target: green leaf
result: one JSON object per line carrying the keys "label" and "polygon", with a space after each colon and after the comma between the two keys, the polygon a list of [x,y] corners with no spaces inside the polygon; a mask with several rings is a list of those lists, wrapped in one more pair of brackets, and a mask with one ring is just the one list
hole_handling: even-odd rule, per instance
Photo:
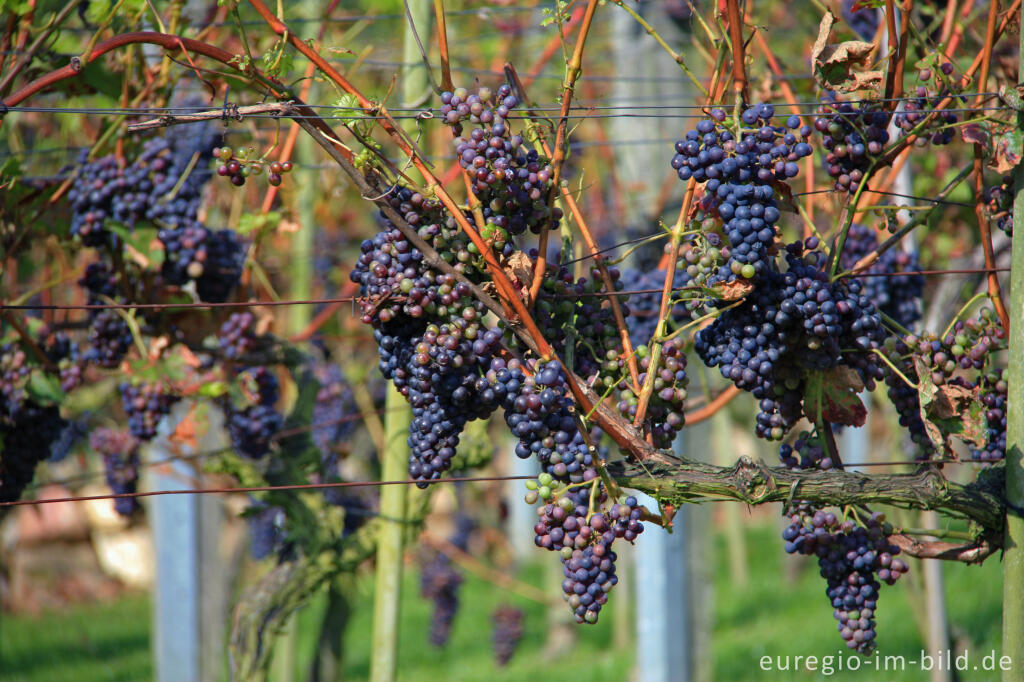
{"label": "green leaf", "polygon": [[28,395],[33,401],[42,405],[49,405],[62,403],[65,395],[61,387],[59,378],[40,369],[39,369],[32,372],[26,386]]}
{"label": "green leaf", "polygon": [[26,14],[33,6],[32,0],[0,0],[0,12],[9,12],[19,16]]}
{"label": "green leaf", "polygon": [[281,220],[281,214],[277,211],[272,211],[266,214],[258,213],[245,213],[241,215],[238,226],[236,230],[238,234],[245,236],[266,230],[278,224]]}
{"label": "green leaf", "polygon": [[226,383],[221,381],[211,381],[213,382],[204,383],[199,389],[198,394],[203,397],[210,398],[217,398],[228,393],[229,389]]}
{"label": "green leaf", "polygon": [[21,161],[15,157],[11,156],[6,159],[0,166],[0,181],[8,181],[23,175]]}

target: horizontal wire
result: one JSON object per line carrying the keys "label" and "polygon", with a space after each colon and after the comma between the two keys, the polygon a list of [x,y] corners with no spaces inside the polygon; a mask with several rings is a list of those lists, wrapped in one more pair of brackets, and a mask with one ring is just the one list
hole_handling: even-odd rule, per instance
{"label": "horizontal wire", "polygon": [[[91,113],[117,113],[134,112],[157,115],[162,114],[191,113],[219,109],[215,106],[198,104],[155,107],[151,106],[129,107],[11,107],[8,111],[87,111]],[[633,103],[615,104],[602,104],[577,101],[569,111],[586,110],[643,109],[666,110],[682,109],[707,110],[717,107],[702,104],[674,104],[638,105]],[[824,99],[801,102],[759,102],[776,108],[807,107],[818,107],[827,106],[832,103]],[[912,96],[902,96],[890,98],[845,100],[842,102],[852,104],[916,101],[923,98]],[[314,109],[331,109],[357,112],[364,111],[366,107],[356,106],[341,106],[334,104],[322,104],[302,103],[304,107]],[[998,97],[1000,92],[964,92],[954,96],[964,98],[989,97]],[[388,112],[410,112],[419,113],[426,110],[439,111],[428,107],[399,107],[388,107]],[[530,106],[532,112],[548,112],[561,113],[561,106]],[[923,113],[928,110],[915,110],[914,113]],[[960,109],[967,112],[976,108]],[[957,111],[946,108],[940,111]],[[257,106],[250,104],[241,106]],[[778,114],[779,118],[786,114]]]}
{"label": "horizontal wire", "polygon": [[27,506],[60,503],[123,499],[172,495],[241,493],[287,491],[356,487],[375,487],[391,485],[407,485],[473,482],[496,482],[520,480],[534,480],[536,476],[520,475],[518,476],[471,477],[456,477],[426,481],[408,480],[317,483],[265,486],[185,489],[150,491],[102,495],[76,496],[30,500],[20,500],[9,502],[0,502],[0,507]]}
{"label": "horizontal wire", "polygon": [[[365,115],[332,115],[328,114],[316,115],[286,114],[275,112],[245,114],[244,119],[262,119],[362,121],[373,120],[407,120],[426,121],[434,119],[444,123],[439,109],[424,108],[413,114]],[[174,116],[174,114],[126,109],[111,109],[80,107],[50,107],[29,106],[25,107],[8,107],[10,113],[39,113],[116,116]],[[650,113],[625,111],[612,113],[589,113],[593,110],[578,108],[576,113],[569,113],[568,118],[575,119],[705,119],[705,115],[701,113]],[[954,113],[968,113],[994,111],[1016,111],[1012,106],[991,106],[936,109],[918,109],[914,113],[925,114],[937,112]],[[510,113],[506,120],[534,120],[538,117],[525,114]],[[217,122],[219,117],[189,121],[183,121],[178,123]],[[795,114],[800,117],[815,117],[819,113]],[[201,111],[217,111],[217,107],[203,107]],[[230,118],[230,113],[225,115]]]}

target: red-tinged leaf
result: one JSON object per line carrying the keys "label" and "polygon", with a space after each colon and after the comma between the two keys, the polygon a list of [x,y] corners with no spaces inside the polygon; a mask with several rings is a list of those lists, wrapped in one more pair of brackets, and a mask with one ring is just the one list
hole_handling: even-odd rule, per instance
{"label": "red-tinged leaf", "polygon": [[987,145],[989,140],[989,135],[987,131],[978,124],[970,124],[961,127],[960,130],[962,139],[968,143],[974,143],[983,145]]}
{"label": "red-tinged leaf", "polygon": [[851,12],[857,12],[863,10],[877,9],[883,7],[885,3],[884,0],[857,0],[851,8]]}
{"label": "red-tinged leaf", "polygon": [[807,389],[804,399],[804,413],[809,420],[816,423],[821,420],[833,423],[859,427],[866,423],[867,411],[857,394],[864,390],[864,385],[856,371],[848,367],[840,365],[824,372],[813,372],[808,376]]}

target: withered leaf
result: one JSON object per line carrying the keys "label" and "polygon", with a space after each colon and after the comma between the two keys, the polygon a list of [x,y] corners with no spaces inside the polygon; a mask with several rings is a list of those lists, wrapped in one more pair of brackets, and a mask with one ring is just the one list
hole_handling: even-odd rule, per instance
{"label": "withered leaf", "polygon": [[867,410],[857,395],[864,389],[864,384],[855,370],[843,364],[822,372],[812,372],[808,378],[807,389],[804,399],[804,415],[813,422],[819,422],[819,405],[821,419],[828,422],[857,427],[863,426],[866,422]]}

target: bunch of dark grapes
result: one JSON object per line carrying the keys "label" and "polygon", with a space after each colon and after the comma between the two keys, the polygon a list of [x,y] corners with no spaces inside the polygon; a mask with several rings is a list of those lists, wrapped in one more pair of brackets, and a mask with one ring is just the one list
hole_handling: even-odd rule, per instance
{"label": "bunch of dark grapes", "polygon": [[[620,298],[627,327],[633,347],[649,344],[656,331],[661,302],[665,276],[665,270],[646,272],[635,269],[623,270],[619,280],[623,294]],[[691,316],[685,303],[680,302],[672,306],[667,332],[690,320]],[[687,286],[691,278],[685,270],[676,269],[672,288],[676,291]],[[644,293],[628,293],[638,291]]]}
{"label": "bunch of dark grapes", "polygon": [[[758,437],[780,440],[802,415],[801,407],[808,371],[824,371],[842,365],[855,369],[869,391],[883,375],[871,350],[880,347],[885,337],[879,314],[857,281],[831,281],[825,269],[825,255],[818,251],[804,252],[803,245],[796,243],[788,247],[786,272],[767,271],[739,306],[725,310],[714,322],[696,334],[695,350],[707,366],[719,368],[723,376],[759,400],[756,430]],[[811,237],[809,247],[813,248],[817,240]]]}
{"label": "bunch of dark grapes", "polygon": [[209,302],[225,302],[240,279],[245,259],[245,249],[234,230],[212,230],[195,221],[184,221],[177,226],[159,230],[158,237],[164,246],[165,258],[162,268],[163,277],[168,284],[182,286],[194,280],[199,299]]}
{"label": "bunch of dark grapes", "polygon": [[[860,281],[863,293],[871,299],[878,311],[888,316],[905,329],[912,329],[914,324],[921,319],[921,298],[924,292],[925,278],[921,274],[890,276],[897,273],[915,272],[921,269],[917,253],[891,248],[882,253],[876,262],[861,273]],[[878,245],[878,238],[874,229],[854,222],[850,227],[840,258],[840,268],[851,269],[864,257],[874,252]]]}
{"label": "bunch of dark grapes", "polygon": [[455,151],[460,164],[471,176],[475,194],[482,204],[485,226],[481,233],[484,238],[492,241],[499,254],[512,236],[521,234],[528,229],[537,234],[546,229],[557,229],[561,216],[561,209],[549,207],[548,201],[553,181],[553,171],[548,160],[535,150],[525,145],[521,135],[512,135],[507,118],[519,102],[507,84],[501,84],[496,93],[484,87],[475,94],[469,94],[465,87],[442,93],[442,119],[458,137],[463,131],[462,122],[467,121],[477,125],[467,136],[455,138]]}
{"label": "bunch of dark grapes", "polygon": [[[671,447],[677,433],[683,428],[685,421],[684,405],[687,397],[688,378],[686,372],[687,360],[682,340],[670,339],[664,343],[654,370],[655,374],[653,390],[646,413],[655,447],[664,448]],[[636,414],[640,397],[628,379],[624,378],[618,385],[621,397],[617,406],[620,414],[631,420]],[[647,375],[651,370],[652,355],[644,345],[637,349],[640,360],[640,387],[644,386]]]}
{"label": "bunch of dark grapes", "polygon": [[983,461],[999,461],[1005,459],[1006,443],[1008,392],[1008,385],[1002,368],[997,368],[983,375],[979,382],[980,400],[985,410],[986,426],[986,441],[983,448],[970,448],[971,458]]}
{"label": "bunch of dark grapes", "polygon": [[240,187],[244,185],[247,178],[261,176],[266,170],[268,182],[271,186],[279,186],[283,180],[283,175],[291,172],[293,165],[290,161],[279,161],[267,162],[261,158],[248,158],[255,155],[255,151],[242,147],[235,150],[225,146],[213,149],[213,154],[222,162],[217,169],[217,175],[228,178],[233,185]]}
{"label": "bunch of dark grapes", "polygon": [[[94,430],[90,436],[90,447],[102,455],[107,483],[114,494],[134,494],[138,489],[139,441],[128,432],[101,427]],[[114,507],[117,513],[123,516],[131,516],[139,507],[138,499],[132,497],[122,497],[114,499]]]}
{"label": "bunch of dark grapes", "polygon": [[[617,326],[609,297],[602,294],[604,288],[597,268],[592,268],[590,280],[584,277],[575,280],[569,269],[563,266],[554,274],[544,278],[535,306],[534,318],[546,338],[550,340],[555,351],[561,358],[571,351],[573,355],[575,372],[589,381],[598,378],[607,387],[618,381],[618,361],[621,345]],[[624,289],[617,269],[610,268],[609,274],[616,292]],[[509,331],[505,340],[511,345],[515,345],[515,339]]]}
{"label": "bunch of dark grapes", "polygon": [[[423,256],[382,213],[383,229],[373,238],[362,243],[360,256],[349,277],[361,287],[362,322],[376,327],[398,318],[400,323],[405,319],[422,320],[427,317],[438,319],[462,314],[471,303],[469,287],[449,275],[435,271],[423,264]],[[405,188],[394,187],[389,194],[388,201],[419,234],[425,240],[446,254],[455,269],[473,280],[480,279],[480,273],[472,263],[471,243],[459,230],[454,218],[447,216],[439,202]]]}
{"label": "bunch of dark grapes", "polygon": [[281,507],[269,505],[263,502],[254,501],[244,513],[249,526],[250,536],[250,553],[254,560],[261,560],[273,554],[280,554],[286,544],[287,534],[285,528],[285,513]]}
{"label": "bunch of dark grapes", "polygon": [[114,154],[105,156],[90,162],[88,158],[88,150],[82,150],[79,160],[79,169],[78,176],[71,185],[67,195],[72,207],[71,234],[80,238],[85,245],[95,247],[103,245],[109,241],[111,234],[105,227],[105,220],[111,217],[112,210],[111,206],[113,195],[122,190],[122,171]]}
{"label": "bunch of dark grapes", "polygon": [[[449,641],[452,625],[459,606],[458,594],[463,578],[461,572],[457,569],[448,555],[438,551],[432,551],[421,567],[420,585],[422,597],[433,601],[433,609],[429,633],[429,642],[436,647],[442,647]],[[463,552],[467,550],[471,532],[474,526],[472,520],[462,514],[455,518],[456,530],[449,542]]]}
{"label": "bunch of dark grapes", "polygon": [[[51,446],[64,430],[67,423],[60,415],[58,407],[51,405],[45,406],[26,399],[16,406],[5,399],[0,399],[0,442],[4,446],[0,455],[0,502],[13,502],[20,498],[26,486],[32,481],[37,464],[47,458],[51,452]],[[6,374],[2,378],[6,393],[7,381]]]}
{"label": "bunch of dark grapes", "polygon": [[1013,199],[1013,178],[1009,176],[1004,176],[999,184],[986,189],[986,209],[990,220],[995,222],[998,228],[1008,236],[1012,237],[1013,231],[1013,213],[1012,209]]}
{"label": "bunch of dark grapes", "polygon": [[[88,348],[82,355],[83,361],[108,368],[117,367],[133,345],[134,341],[130,327],[119,311],[112,308],[106,309],[93,309],[89,311]],[[78,284],[86,290],[88,305],[108,305],[112,300],[115,304],[126,302],[121,290],[121,277],[113,271],[108,263],[101,260],[88,265],[84,274]]]}
{"label": "bunch of dark grapes", "polygon": [[49,337],[48,331],[45,330],[39,334],[42,340],[40,344],[47,356],[50,362],[57,366],[61,384],[61,389],[65,392],[69,392],[81,385],[84,379],[84,358],[77,343],[63,333],[58,332]]}
{"label": "bunch of dark grapes", "polygon": [[25,487],[31,482],[37,464],[51,455],[51,447],[64,431],[69,422],[61,418],[57,406],[40,404],[29,396],[28,385],[33,372],[39,372],[42,368],[31,366],[24,350],[15,342],[0,346],[0,446],[0,501],[8,502],[19,499]]}
{"label": "bunch of dark grapes", "polygon": [[909,567],[896,556],[900,550],[888,540],[894,530],[881,513],[873,513],[862,526],[852,520],[842,520],[833,513],[815,509],[803,502],[788,511],[787,515],[791,523],[783,531],[786,552],[818,557],[820,571],[827,583],[826,593],[832,605],[840,634],[849,648],[864,654],[870,653],[876,645],[875,615],[881,582],[892,585]]}
{"label": "bunch of dark grapes", "polygon": [[169,413],[172,406],[181,398],[173,394],[159,384],[153,383],[143,383],[135,384],[128,382],[122,382],[119,387],[123,408],[128,417],[129,426],[131,435],[138,439],[145,441],[151,440],[156,434],[158,424],[163,417]]}
{"label": "bunch of dark grapes", "polygon": [[918,132],[915,144],[923,146],[929,143],[936,145],[947,145],[957,137],[956,126],[959,119],[957,114],[947,109],[936,111],[937,105],[950,94],[947,88],[940,94],[930,95],[926,86],[920,85],[915,89],[914,98],[905,100],[902,108],[894,117],[895,124],[905,133],[910,133],[927,118],[929,122],[924,129]]}
{"label": "bunch of dark grapes", "polygon": [[521,609],[508,605],[501,605],[492,614],[493,629],[492,634],[492,646],[498,666],[505,666],[512,658],[524,632],[524,614]]}
{"label": "bunch of dark grapes", "polygon": [[897,374],[888,364],[882,367],[887,390],[887,395],[897,413],[899,425],[904,428],[910,439],[918,451],[918,458],[928,460],[935,454],[936,449],[929,436],[920,412],[920,400],[918,388],[914,385],[909,385],[906,381],[917,382],[918,378],[909,342],[917,348],[916,338],[904,339],[889,336],[883,346],[883,351],[889,360],[904,376]]}
{"label": "bunch of dark grapes", "polygon": [[495,381],[493,390],[505,408],[505,422],[519,441],[514,451],[520,459],[536,458],[544,471],[560,482],[578,484],[597,478],[594,459],[570,411],[571,401],[562,367],[558,361],[537,364],[533,376],[527,376],[518,360],[505,361],[498,359],[493,362],[487,378]]}
{"label": "bunch of dark grapes", "polygon": [[922,457],[928,460],[940,447],[929,436],[920,413],[919,390],[906,382],[920,383],[918,367],[928,368],[928,381],[937,386],[949,384],[971,391],[977,391],[985,411],[986,435],[983,443],[970,443],[971,457],[985,461],[997,461],[1004,458],[1006,443],[1006,383],[1003,377],[1004,368],[998,365],[999,353],[1006,349],[1006,334],[992,309],[984,308],[977,319],[956,322],[943,337],[925,334],[885,340],[884,351],[891,364],[902,373],[903,378],[888,366],[883,368],[890,398],[899,415],[901,425],[907,428]]}
{"label": "bunch of dark grapes", "polygon": [[779,446],[779,457],[781,464],[790,469],[818,469],[827,470],[833,467],[833,463],[818,435],[804,431],[799,434],[797,438],[792,444],[784,443]]}
{"label": "bunch of dark grapes", "polygon": [[858,0],[842,0],[841,7],[841,13],[843,18],[860,39],[866,41],[873,41],[879,26],[879,14],[873,7],[853,9],[859,4]]}
{"label": "bunch of dark grapes", "polygon": [[890,138],[887,128],[891,115],[880,104],[865,101],[854,103],[828,98],[820,107],[813,126],[822,134],[822,142],[827,152],[824,161],[824,166],[829,175],[835,179],[835,188],[853,193],[857,190],[874,159],[881,155]]}
{"label": "bunch of dark grapes", "polygon": [[130,328],[125,320],[116,310],[110,309],[96,311],[90,318],[88,335],[89,349],[82,355],[85,361],[94,363],[102,367],[111,368],[117,367],[133,345],[133,336]]}
{"label": "bunch of dark grapes", "polygon": [[254,314],[248,311],[232,313],[229,317],[221,326],[217,338],[219,347],[227,359],[236,361],[252,353],[259,346],[259,339],[256,329],[256,318]]}
{"label": "bunch of dark grapes", "polygon": [[109,243],[111,235],[104,222],[110,218],[132,228],[139,220],[158,220],[172,226],[194,220],[198,210],[202,188],[211,176],[206,166],[210,157],[208,149],[215,134],[212,126],[202,124],[193,136],[170,135],[145,141],[133,162],[122,165],[115,155],[108,155],[90,162],[84,149],[79,162],[79,173],[68,194],[72,209],[71,234],[81,238],[85,245],[96,247]]}
{"label": "bunch of dark grapes", "polygon": [[708,215],[718,215],[729,249],[729,257],[716,278],[724,282],[738,275],[750,279],[762,271],[776,237],[776,224],[780,216],[772,184],[789,180],[799,173],[798,159],[811,155],[812,149],[806,141],[812,133],[810,126],[802,126],[799,116],[791,116],[784,126],[773,126],[774,106],[760,103],[747,109],[741,115],[738,130],[730,130],[726,123],[727,115],[723,109],[712,109],[710,118],[703,119],[675,145],[676,154],[670,163],[682,181],[694,180],[706,186],[700,206]]}
{"label": "bunch of dark grapes", "polygon": [[246,398],[246,405],[239,409],[229,405],[227,411],[227,426],[234,448],[240,453],[252,459],[260,459],[269,453],[273,438],[283,425],[283,416],[274,408],[280,396],[279,385],[275,375],[265,367],[260,366],[248,369],[239,377],[241,386]]}
{"label": "bunch of dark grapes", "polygon": [[[410,402],[414,418],[410,427],[410,477],[423,482],[438,479],[451,465],[462,429],[468,421],[489,416],[499,404],[484,374],[493,356],[500,349],[501,333],[482,326],[483,306],[471,296],[471,287],[425,265],[422,253],[411,245],[387,219],[383,230],[374,239],[363,242],[362,253],[349,277],[361,286],[362,321],[374,327],[381,371]],[[454,261],[454,267],[469,278],[481,279],[464,236],[459,235],[455,221],[445,214],[437,202],[403,188],[393,188],[388,201],[420,234]]]}

